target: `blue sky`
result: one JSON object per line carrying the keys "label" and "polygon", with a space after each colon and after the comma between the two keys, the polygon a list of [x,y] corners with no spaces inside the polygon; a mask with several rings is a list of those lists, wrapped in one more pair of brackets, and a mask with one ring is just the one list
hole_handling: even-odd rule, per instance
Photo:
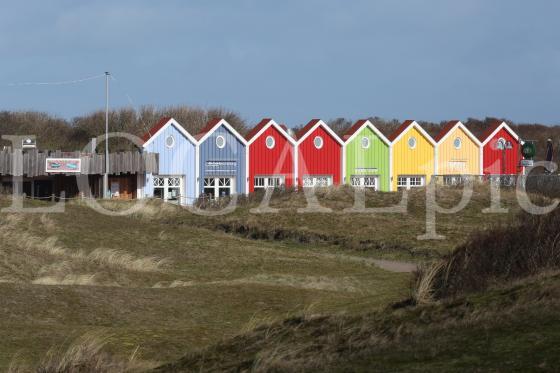
{"label": "blue sky", "polygon": [[557,24],[560,3],[556,1],[475,0],[469,1],[374,1],[303,1],[101,1],[81,2],[69,1],[3,1],[0,17],[0,109],[33,109],[69,117],[104,108],[103,79],[73,85],[51,86],[10,86],[15,82],[44,82],[76,79],[111,71],[117,80],[112,83],[111,105],[117,107],[132,104],[220,106],[235,110],[251,123],[270,116],[289,125],[301,124],[314,117],[326,118],[345,117],[355,119],[369,116],[436,121],[457,118],[496,116],[522,122],[560,123],[560,29]]}

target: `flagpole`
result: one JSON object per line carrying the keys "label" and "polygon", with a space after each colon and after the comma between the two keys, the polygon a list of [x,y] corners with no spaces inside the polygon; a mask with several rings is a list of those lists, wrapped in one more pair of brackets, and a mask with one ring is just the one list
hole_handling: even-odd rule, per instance
{"label": "flagpole", "polygon": [[109,187],[109,81],[110,73],[105,71],[106,81],[106,99],[105,122],[105,171],[103,181],[103,189],[104,193],[103,194],[104,198],[110,198]]}

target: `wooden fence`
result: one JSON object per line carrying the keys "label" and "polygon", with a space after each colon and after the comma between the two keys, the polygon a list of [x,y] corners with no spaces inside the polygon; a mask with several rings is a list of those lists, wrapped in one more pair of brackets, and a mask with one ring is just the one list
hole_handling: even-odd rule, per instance
{"label": "wooden fence", "polygon": [[[21,176],[32,177],[49,175],[46,171],[46,158],[81,158],[81,169],[80,174],[87,175],[100,175],[105,173],[105,154],[72,152],[52,151],[42,152],[35,150],[25,150],[7,151],[0,151],[0,176],[5,175]],[[109,153],[109,174],[116,175],[123,174],[148,173],[158,173],[159,165],[158,153],[144,153],[133,151],[129,152]]]}

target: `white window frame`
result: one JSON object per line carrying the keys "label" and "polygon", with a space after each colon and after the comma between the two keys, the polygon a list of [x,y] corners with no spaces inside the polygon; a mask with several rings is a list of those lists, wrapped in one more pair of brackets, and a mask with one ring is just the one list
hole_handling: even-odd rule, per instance
{"label": "white window frame", "polygon": [[351,175],[350,178],[350,185],[354,187],[361,188],[371,188],[375,190],[376,192],[379,188],[379,175]]}
{"label": "white window frame", "polygon": [[[371,145],[371,139],[367,136],[363,136],[360,141],[362,149],[369,149]],[[364,146],[364,141],[367,141],[367,145]]]}
{"label": "white window frame", "polygon": [[279,188],[285,185],[285,175],[256,175],[253,180],[253,185],[255,190],[261,189],[274,188]]}
{"label": "white window frame", "polygon": [[[322,136],[317,135],[317,136],[314,137],[313,142],[314,145],[316,149],[322,149],[324,145],[324,140]],[[320,145],[318,146],[316,142],[318,140],[320,141]]]}
{"label": "white window frame", "polygon": [[[220,192],[219,194],[220,189],[226,187],[223,185],[227,178],[229,181],[229,195],[235,194],[235,178],[231,176],[208,176],[203,178],[202,195],[208,195],[205,191],[207,189],[213,189],[212,195],[210,195],[210,199],[216,199],[220,198]],[[205,182],[213,180],[213,185],[208,186]]]}
{"label": "white window frame", "polygon": [[[414,136],[410,136],[407,141],[407,144],[410,149],[415,149],[417,145],[417,141],[418,141],[416,137]],[[411,140],[413,140],[414,144],[412,145],[410,144]]]}
{"label": "white window frame", "polygon": [[328,187],[333,185],[333,176],[331,175],[303,175],[302,180],[302,184],[303,188]]}
{"label": "white window frame", "polygon": [[[268,149],[273,149],[275,146],[275,138],[272,136],[270,135],[265,138],[265,144]],[[273,141],[272,142],[272,143],[269,147],[269,140]]]}
{"label": "white window frame", "polygon": [[[154,175],[152,179],[153,179],[154,196],[155,198],[155,189],[163,189],[163,200],[169,202],[177,202],[181,203],[181,200],[184,195],[183,191],[184,185],[184,177],[181,175]],[[178,189],[178,194],[176,198],[173,198],[171,190],[176,190],[174,189]]]}
{"label": "white window frame", "polygon": [[[226,146],[226,140],[224,136],[220,135],[218,135],[217,137],[216,135],[215,143],[217,148],[222,149]],[[218,143],[218,140],[221,139],[223,140],[223,144],[221,147]]]}
{"label": "white window frame", "polygon": [[[453,141],[453,145],[456,150],[460,150],[462,146],[462,139],[460,137],[456,137]],[[458,146],[456,143],[458,140]]]}
{"label": "white window frame", "polygon": [[412,188],[421,187],[425,185],[425,175],[398,175],[397,180],[397,188],[404,188],[408,190]]}

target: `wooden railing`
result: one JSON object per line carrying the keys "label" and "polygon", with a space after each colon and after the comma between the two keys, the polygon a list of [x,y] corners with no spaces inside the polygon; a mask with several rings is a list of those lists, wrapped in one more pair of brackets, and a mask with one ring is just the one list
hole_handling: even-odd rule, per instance
{"label": "wooden railing", "polygon": [[[46,158],[81,158],[81,174],[88,175],[105,174],[105,154],[71,152],[51,151],[23,150],[9,151],[0,151],[0,175],[7,175],[33,177],[49,175],[46,171]],[[159,165],[159,158],[157,153],[144,153],[133,151],[129,152],[109,153],[109,174],[116,175],[120,174],[149,173],[158,173]]]}

